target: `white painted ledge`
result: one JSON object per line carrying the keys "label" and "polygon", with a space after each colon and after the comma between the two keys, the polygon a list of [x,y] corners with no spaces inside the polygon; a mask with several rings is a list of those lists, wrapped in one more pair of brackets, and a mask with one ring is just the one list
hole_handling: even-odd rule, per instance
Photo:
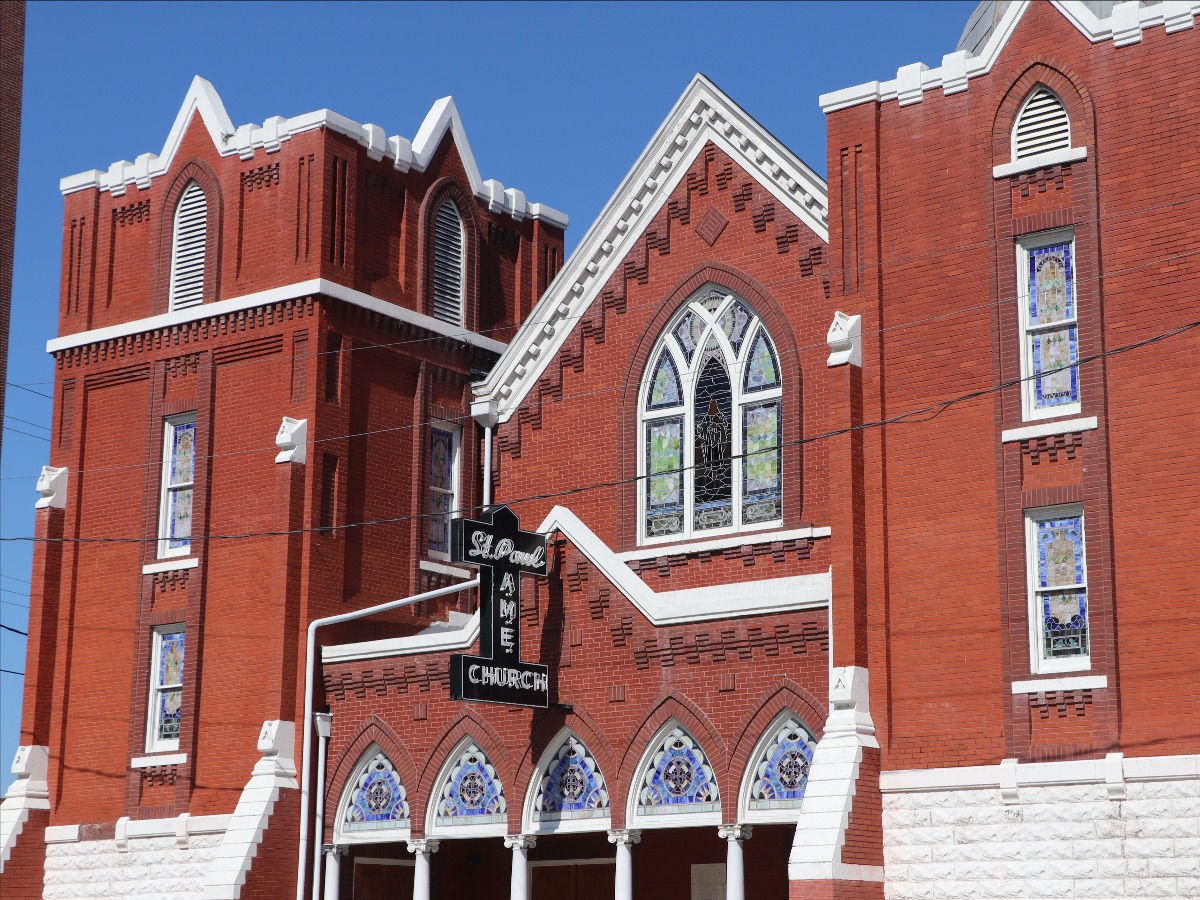
{"label": "white painted ledge", "polygon": [[193,558],[175,559],[169,559],[164,561],[143,566],[142,570],[142,574],[151,574],[196,568],[199,564],[198,558]]}
{"label": "white painted ledge", "polygon": [[186,763],[187,759],[187,754],[183,753],[169,753],[163,754],[131,758],[130,765],[132,769],[150,768],[152,767],[163,766],[180,765]]}
{"label": "white painted ledge", "polygon": [[1085,431],[1094,430],[1098,427],[1098,421],[1096,417],[1086,417],[1073,419],[1047,422],[1002,431],[1002,442],[1006,443]]}
{"label": "white painted ledge", "polygon": [[822,538],[831,536],[831,527],[807,527],[783,531],[744,532],[726,537],[681,543],[647,545],[637,549],[616,554],[617,558],[626,562],[636,560],[654,559],[663,556],[721,550],[733,547],[752,546],[796,539]]}
{"label": "white painted ledge", "polygon": [[[228,829],[231,815],[219,815],[193,816],[185,812],[177,817],[141,820],[129,819],[124,826],[124,835],[126,840],[136,838],[149,838],[181,835],[222,834]],[[80,825],[60,825],[47,827],[45,835],[45,843],[71,843],[80,841]]]}
{"label": "white painted ledge", "polygon": [[318,278],[162,314],[51,339],[47,344],[47,353],[54,353],[86,345],[130,336],[163,328],[175,327],[209,318],[248,310],[286,300],[320,294],[331,297],[434,333],[500,354],[504,351],[506,344],[325,279]]}
{"label": "white painted ledge", "polygon": [[993,179],[999,179],[1052,166],[1081,161],[1087,159],[1087,146],[1060,149],[1039,154],[993,167]]}
{"label": "white painted ledge", "polygon": [[1106,689],[1108,685],[1107,676],[1103,675],[1096,676],[1082,676],[1046,678],[1013,682],[1011,686],[1012,695],[1053,691],[1082,690],[1095,690]]}
{"label": "white painted ledge", "polygon": [[427,560],[420,560],[419,567],[421,570],[458,578],[469,580],[473,577],[474,573],[466,569],[453,566],[443,563]]}

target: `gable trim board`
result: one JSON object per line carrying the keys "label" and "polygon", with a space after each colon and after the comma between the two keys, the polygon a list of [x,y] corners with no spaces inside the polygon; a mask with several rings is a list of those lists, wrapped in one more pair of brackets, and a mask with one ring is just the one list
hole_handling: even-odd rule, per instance
{"label": "gable trim board", "polygon": [[93,188],[122,197],[130,184],[147,190],[153,178],[169,172],[194,114],[199,114],[220,157],[236,154],[243,160],[250,160],[261,147],[269,154],[278,152],[282,144],[294,135],[324,127],[352,138],[367,149],[367,156],[374,160],[391,159],[396,170],[424,172],[448,131],[452,136],[475,197],[487,203],[491,213],[507,213],[518,222],[528,216],[565,230],[570,219],[563,213],[541,203],[528,203],[523,192],[493,179],[482,180],[452,96],[435,101],[412,142],[400,136],[388,137],[382,126],[358,123],[326,108],[291,118],[277,116],[266,119],[262,125],[233,125],[212,83],[195,75],[160,154],[141,153],[133,163],[122,159],[111,164],[106,172],[94,169],[60,179],[60,190],[64,195]]}
{"label": "gable trim board", "polygon": [[732,158],[823,241],[828,242],[828,207],[826,183],[703,75],[696,75],[526,320],[488,377],[476,389],[472,413],[480,422],[503,423],[511,417],[659,212],[706,144],[711,142]]}
{"label": "gable trim board", "polygon": [[[887,81],[872,81],[821,95],[818,102],[825,114],[867,102],[883,102],[895,99],[903,106],[922,102],[924,91],[942,87],[945,96],[967,90],[969,79],[990,73],[1026,10],[1030,7],[1031,0],[1016,0],[1007,9],[980,52],[970,57],[964,49],[943,56],[941,67],[931,68],[920,62],[899,67],[895,78]],[[1095,43],[1111,38],[1117,47],[1140,42],[1142,29],[1162,24],[1168,34],[1194,27],[1194,15],[1200,14],[1200,0],[1168,0],[1152,6],[1142,6],[1135,0],[1115,3],[1111,16],[1099,20],[1081,0],[1051,0],[1051,4],[1090,42]]]}

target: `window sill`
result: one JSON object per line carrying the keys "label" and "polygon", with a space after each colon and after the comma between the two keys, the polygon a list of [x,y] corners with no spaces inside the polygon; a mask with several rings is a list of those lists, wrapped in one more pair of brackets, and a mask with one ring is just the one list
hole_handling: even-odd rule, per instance
{"label": "window sill", "polygon": [[1078,147],[1051,151],[993,167],[993,179],[999,179],[1051,166],[1085,160],[1087,156],[1087,147]]}
{"label": "window sill", "polygon": [[149,755],[130,759],[130,769],[141,769],[161,766],[180,765],[187,761],[186,753],[170,752],[161,752],[156,755]]}
{"label": "window sill", "polygon": [[438,562],[426,560],[421,560],[418,567],[422,570],[458,578],[469,579],[475,574],[472,571]]}
{"label": "window sill", "polygon": [[1016,681],[1011,684],[1011,692],[1015,695],[1019,694],[1038,693],[1053,691],[1078,690],[1098,690],[1108,688],[1107,676],[1103,675],[1096,676],[1075,676],[1040,678],[1036,680]]}
{"label": "window sill", "polygon": [[143,566],[142,570],[142,574],[153,574],[170,571],[189,569],[198,567],[199,562],[197,557],[189,557],[191,558],[172,559],[168,559],[155,563]]}
{"label": "window sill", "polygon": [[785,531],[749,531],[713,539],[680,543],[667,543],[646,545],[635,550],[618,553],[617,558],[623,562],[650,559],[672,554],[685,554],[796,539],[830,537],[831,527],[810,527]]}
{"label": "window sill", "polygon": [[1098,421],[1096,417],[1087,417],[1064,420],[1052,421],[1002,431],[1002,442],[1005,443],[1091,430],[1095,430],[1098,426]]}

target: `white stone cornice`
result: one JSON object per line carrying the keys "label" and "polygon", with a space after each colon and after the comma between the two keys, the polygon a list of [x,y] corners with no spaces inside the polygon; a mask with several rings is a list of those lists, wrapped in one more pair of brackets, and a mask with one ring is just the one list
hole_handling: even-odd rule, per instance
{"label": "white stone cornice", "polygon": [[126,160],[114,162],[107,171],[91,170],[61,179],[59,188],[63,194],[94,188],[121,197],[130,185],[148,189],[153,178],[168,172],[194,115],[199,114],[220,156],[238,155],[242,160],[251,160],[259,149],[274,154],[291,136],[324,127],[350,137],[366,148],[368,157],[375,160],[390,159],[395,170],[424,172],[447,133],[451,134],[475,196],[486,203],[492,212],[507,214],[519,222],[528,215],[564,230],[569,222],[567,215],[541,203],[527,203],[524,193],[493,180],[482,180],[452,97],[441,98],[433,105],[412,142],[400,136],[388,137],[381,126],[359,123],[326,109],[288,118],[277,116],[269,118],[260,126],[252,123],[234,127],[214,86],[204,78],[194,77],[160,154],[142,153],[133,164]]}
{"label": "white stone cornice", "polygon": [[711,141],[752,175],[821,240],[828,241],[827,187],[823,180],[704,76],[696,75],[523,325],[486,380],[475,387],[475,403],[493,402],[500,422],[508,420],[630,252],[707,143]]}

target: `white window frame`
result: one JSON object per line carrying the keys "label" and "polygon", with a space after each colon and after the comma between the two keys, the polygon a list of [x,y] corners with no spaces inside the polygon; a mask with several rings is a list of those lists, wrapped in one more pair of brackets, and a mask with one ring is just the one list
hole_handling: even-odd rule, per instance
{"label": "white window frame", "polygon": [[152,631],[152,643],[149,670],[149,685],[145,748],[146,752],[152,753],[178,751],[179,747],[179,739],[159,739],[159,694],[169,690],[183,690],[183,680],[177,685],[164,686],[158,683],[159,658],[161,653],[162,639],[165,634],[185,633],[185,641],[183,677],[186,677],[187,665],[187,629],[182,623],[155,626]]}
{"label": "white window frame", "polygon": [[193,464],[192,481],[175,485],[170,483],[171,473],[171,452],[175,431],[178,426],[196,423],[196,414],[193,412],[164,418],[163,452],[160,481],[158,540],[158,558],[163,559],[189,556],[192,552],[190,535],[186,546],[172,548],[170,532],[171,521],[170,510],[171,494],[190,488],[193,492],[193,511],[195,507],[195,494],[194,489],[197,442],[193,447]]}
{"label": "white window frame", "polygon": [[[429,498],[435,492],[449,495],[450,499],[448,516],[450,520],[459,517],[461,513],[461,450],[462,428],[459,424],[442,421],[430,421],[428,452],[432,453],[432,434],[434,429],[450,432],[452,436],[451,479],[451,487],[449,491],[432,486],[431,472],[426,472],[426,485],[428,492],[426,503],[426,513],[431,514],[429,507]],[[426,556],[431,559],[450,560],[450,553],[432,549],[429,545],[427,529],[423,537]]]}
{"label": "white window frame", "polygon": [[[1022,236],[1016,240],[1016,262],[1021,374],[1022,416],[1024,422],[1079,415],[1082,410],[1082,373],[1080,367],[1076,365],[1076,376],[1079,382],[1079,401],[1040,409],[1035,406],[1036,393],[1031,338],[1036,334],[1072,326],[1076,329],[1077,346],[1082,346],[1082,338],[1079,317],[1079,300],[1077,288],[1077,270],[1074,229],[1068,228]],[[1075,313],[1074,318],[1046,325],[1032,326],[1029,320],[1029,252],[1035,250],[1066,242],[1070,247],[1071,270],[1070,287]]]}
{"label": "white window frame", "polygon": [[[754,308],[736,293],[708,285],[690,296],[663,329],[647,360],[638,397],[637,444],[638,544],[645,546],[735,534],[777,529],[782,525],[783,517],[751,524],[742,525],[743,487],[743,412],[745,408],[772,401],[779,402],[780,438],[784,419],[782,373],[778,387],[746,393],[743,383],[746,365],[759,329],[765,334],[775,355],[776,367],[781,369],[778,347],[765,323]],[[732,417],[730,442],[732,459],[732,525],[723,528],[695,529],[694,450],[693,436],[695,419],[694,386],[700,373],[698,361],[708,334],[714,334],[728,363],[732,389]],[[684,501],[684,529],[677,534],[646,536],[647,425],[657,420],[683,417],[682,448],[682,478]],[[680,381],[682,404],[668,409],[648,410],[647,406],[657,363],[664,348],[670,354]],[[689,367],[671,333],[688,309],[696,311],[714,326],[703,336]],[[728,305],[739,300],[755,317],[756,321],[749,326],[742,347],[743,359],[739,360],[724,333],[716,323]],[[714,289],[728,295],[714,313],[700,312],[694,301],[708,295]],[[780,446],[781,488],[782,493],[782,450]]]}
{"label": "white window frame", "polygon": [[[1055,506],[1024,510],[1030,656],[1030,672],[1035,675],[1085,671],[1090,671],[1093,629],[1092,600],[1088,589],[1086,540],[1087,532],[1083,507],[1080,502]],[[1037,526],[1040,521],[1078,516],[1080,520],[1083,580],[1082,584],[1073,586],[1071,590],[1083,590],[1087,602],[1088,653],[1075,657],[1047,659],[1044,655],[1041,594],[1061,591],[1062,587],[1041,589],[1038,585],[1038,561]]]}

